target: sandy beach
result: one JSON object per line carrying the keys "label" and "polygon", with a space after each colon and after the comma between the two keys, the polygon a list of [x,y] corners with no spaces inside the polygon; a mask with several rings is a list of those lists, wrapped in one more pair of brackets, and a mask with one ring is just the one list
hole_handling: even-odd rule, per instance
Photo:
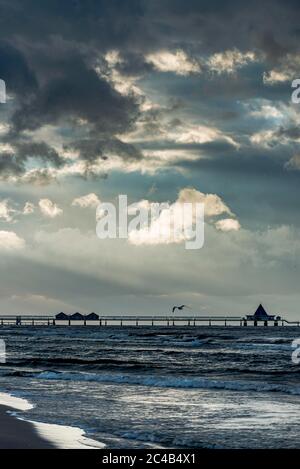
{"label": "sandy beach", "polygon": [[74,426],[69,426],[30,420],[27,417],[26,412],[34,407],[32,403],[23,398],[6,393],[0,392],[0,449],[91,449],[102,448],[106,446],[102,443],[86,437],[84,430]]}
{"label": "sandy beach", "polygon": [[54,445],[39,436],[34,427],[31,423],[18,419],[7,412],[16,410],[15,409],[0,405],[0,449],[55,449]]}

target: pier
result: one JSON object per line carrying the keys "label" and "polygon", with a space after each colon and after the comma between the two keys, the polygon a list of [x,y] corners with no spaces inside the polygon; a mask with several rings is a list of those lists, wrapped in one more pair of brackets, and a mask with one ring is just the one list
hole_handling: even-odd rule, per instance
{"label": "pier", "polygon": [[122,327],[127,326],[137,327],[142,326],[165,326],[169,327],[182,326],[192,327],[201,326],[226,326],[236,326],[240,327],[253,326],[255,327],[260,326],[300,326],[300,321],[290,321],[280,318],[280,320],[276,318],[270,320],[266,319],[262,320],[236,316],[184,316],[162,315],[158,316],[140,315],[99,315],[92,313],[89,315],[83,315],[79,313],[72,315],[62,317],[62,312],[58,315],[51,316],[33,315],[19,315],[15,316],[9,315],[0,315],[0,327],[7,325],[20,327],[25,326],[96,326],[101,327],[114,326],[118,326]]}

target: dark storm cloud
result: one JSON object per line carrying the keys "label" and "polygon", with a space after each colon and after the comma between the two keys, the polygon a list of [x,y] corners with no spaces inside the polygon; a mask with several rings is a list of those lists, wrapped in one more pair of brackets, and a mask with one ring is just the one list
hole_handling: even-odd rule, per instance
{"label": "dark storm cloud", "polygon": [[208,54],[236,47],[242,50],[257,49],[263,51],[273,63],[288,52],[299,50],[298,6],[296,2],[279,0],[275,1],[267,0],[242,3],[237,0],[190,0],[186,2],[182,0],[132,0],[127,2],[123,0],[78,0],[67,2],[55,0],[40,2],[36,0],[14,0],[7,2],[2,0],[0,4],[1,12],[1,36],[10,42],[16,42],[28,51],[28,44],[36,41],[47,44],[55,37],[61,37],[86,51],[103,52],[115,48],[120,49],[125,61],[120,67],[128,74],[149,70],[150,65],[143,62],[143,53],[163,48],[168,49],[179,47],[196,54]]}
{"label": "dark storm cloud", "polygon": [[20,36],[24,38],[42,41],[52,36],[60,35],[68,40],[89,43],[97,43],[97,46],[101,45],[101,49],[113,46],[117,46],[127,41],[130,36],[135,37],[135,30],[133,26],[137,27],[139,19],[143,17],[144,11],[141,0],[133,0],[129,2],[122,0],[76,0],[72,1],[48,0],[41,2],[37,0],[14,0],[9,2],[1,0],[0,5],[2,13],[1,18],[1,32],[5,37]]}
{"label": "dark storm cloud", "polygon": [[51,147],[44,142],[16,142],[17,158],[18,160],[24,162],[31,158],[36,158],[45,162],[51,164],[55,167],[59,167],[63,165],[63,161],[54,148]]}
{"label": "dark storm cloud", "polygon": [[122,96],[113,89],[107,81],[98,77],[96,72],[85,64],[81,57],[75,55],[71,58],[66,56],[64,65],[58,63],[56,73],[45,85],[41,87],[33,98],[14,114],[13,121],[16,129],[21,130],[29,129],[33,130],[43,125],[50,124],[58,124],[64,119],[71,120],[77,118],[83,119],[102,133],[122,132],[129,129],[137,114],[137,107],[133,99]]}
{"label": "dark storm cloud", "polygon": [[[0,34],[14,49],[22,73],[14,74],[23,77],[23,82],[32,88],[37,86],[35,74],[38,78],[38,88],[35,98],[17,113],[14,122],[18,128],[33,127],[70,115],[81,116],[107,129],[124,128],[135,119],[134,103],[128,98],[118,96],[104,80],[100,80],[86,62],[113,48],[119,49],[124,61],[116,66],[126,75],[148,73],[152,67],[144,61],[144,54],[161,48],[172,49],[179,47],[196,55],[213,53],[232,48],[238,48],[242,50],[257,49],[265,53],[272,63],[290,51],[299,50],[299,29],[297,23],[297,6],[295,2],[269,1],[242,4],[236,0],[222,1],[189,1],[175,0],[151,1],[137,0],[126,2],[119,0],[106,1],[102,0],[79,0],[71,2],[51,1],[15,0],[11,2],[0,1],[1,15]],[[48,58],[50,63],[48,80],[42,73]],[[233,83],[234,94],[239,83]],[[64,39],[65,45],[59,42],[58,38]],[[78,52],[78,56],[74,58],[74,48]],[[24,117],[29,114],[28,123]],[[25,85],[21,84],[25,94]],[[58,59],[55,65],[55,55]]]}
{"label": "dark storm cloud", "polygon": [[100,159],[106,159],[108,154],[114,153],[126,160],[138,160],[142,158],[141,152],[134,146],[128,143],[124,142],[119,139],[115,138],[97,139],[92,137],[92,138],[72,142],[68,145],[64,145],[66,150],[71,149],[79,151],[79,157],[87,162],[92,163],[96,162]]}
{"label": "dark storm cloud", "polygon": [[[163,94],[185,104],[192,117],[218,124],[222,130],[230,130],[230,135],[239,134],[242,122],[246,133],[255,124],[240,117],[243,111],[237,101],[259,98],[280,100],[287,97],[286,87],[265,86],[262,80],[263,72],[278,63],[289,52],[293,53],[299,51],[298,5],[292,1],[256,1],[242,4],[236,0],[191,0],[187,2],[180,0],[135,0],[126,2],[122,0],[77,0],[70,2],[54,0],[42,2],[31,0],[0,1],[1,16],[0,23],[0,74],[7,79],[8,90],[17,95],[16,109],[11,120],[15,132],[23,133],[28,130],[34,131],[47,124],[60,126],[68,122],[73,126],[74,135],[70,140],[77,140],[81,127],[87,130],[82,143],[74,144],[80,152],[81,158],[88,162],[107,157],[107,153],[117,152],[121,157],[131,159],[142,158],[141,151],[133,145],[125,144],[115,135],[131,130],[139,116],[139,101],[133,94],[121,95],[104,77],[97,74],[94,66],[100,62],[105,67],[104,53],[113,49],[119,50],[122,60],[115,67],[123,76],[146,76],[145,85],[149,83]],[[145,59],[145,54],[162,49],[174,50],[179,47],[194,57],[207,57],[213,53],[235,48],[243,51],[256,50],[262,62],[249,65],[234,76],[224,74],[204,75],[185,78],[156,73]],[[153,110],[143,115],[144,131],[154,134],[161,131],[160,119],[169,114],[176,128],[174,113],[178,111],[175,107],[167,111]],[[59,158],[53,151],[43,151],[43,156],[37,155],[47,164],[59,166]],[[213,144],[204,150],[213,152]],[[227,144],[217,141],[214,147]],[[14,168],[13,160],[9,165]]]}
{"label": "dark storm cloud", "polygon": [[280,126],[278,130],[275,132],[275,136],[282,137],[286,137],[292,141],[300,138],[300,128],[295,126],[289,127]]}
{"label": "dark storm cloud", "polygon": [[[188,43],[192,51],[199,48],[204,52],[213,52],[237,47],[243,50],[257,48],[264,52],[272,60],[285,54],[287,50],[299,50],[297,17],[298,7],[297,3],[292,1],[273,1],[269,0],[249,2],[241,2],[237,0],[204,0],[200,1],[194,0],[187,2],[180,0],[168,0],[162,1],[157,0],[149,2],[148,13],[149,17],[153,19],[157,15],[156,21],[153,28],[160,38],[166,39],[167,44],[177,39],[177,44]],[[176,30],[176,36],[171,33]]]}
{"label": "dark storm cloud", "polygon": [[[3,179],[15,176],[21,176],[25,174],[26,170],[26,164],[31,160],[37,160],[43,163],[43,165],[50,166],[57,168],[61,167],[65,163],[58,154],[55,149],[43,142],[23,141],[18,140],[17,137],[13,138],[10,135],[5,141],[14,141],[14,146],[13,151],[3,151],[0,155],[0,174]],[[51,179],[49,172],[47,168],[37,169],[31,174],[30,179],[25,182],[37,182],[44,184]]]}
{"label": "dark storm cloud", "polygon": [[0,77],[7,83],[9,91],[17,95],[19,99],[23,100],[27,95],[37,91],[37,81],[34,72],[30,68],[23,54],[15,47],[4,40],[0,40]]}
{"label": "dark storm cloud", "polygon": [[[125,74],[139,73],[149,70],[150,66],[143,61],[143,53],[161,49],[172,49],[180,47],[194,54],[209,54],[236,47],[242,50],[257,49],[265,53],[271,62],[278,60],[288,52],[299,50],[298,6],[296,2],[279,0],[275,1],[268,0],[243,3],[237,0],[192,0],[188,2],[181,0],[133,0],[129,1],[119,0],[75,0],[71,2],[54,0],[41,2],[34,0],[13,0],[9,2],[1,0],[0,36],[9,42],[16,44],[28,53],[30,43],[50,44],[53,39],[60,37],[69,43],[78,46],[87,53],[99,53],[115,48],[123,53],[124,63],[118,66]],[[48,54],[54,53],[49,49]]]}
{"label": "dark storm cloud", "polygon": [[15,155],[9,152],[3,152],[1,153],[0,154],[0,174],[2,178],[8,178],[11,176],[20,175],[24,172],[24,168],[23,164],[19,162]]}
{"label": "dark storm cloud", "polygon": [[[94,130],[112,143],[114,134],[129,130],[138,116],[138,104],[135,97],[122,95],[115,90],[108,81],[98,75],[94,68],[95,62],[104,50],[111,47],[111,41],[114,34],[111,20],[116,19],[117,12],[121,15],[123,25],[129,17],[133,18],[134,1],[130,6],[124,6],[124,2],[82,2],[46,2],[42,5],[38,2],[29,1],[8,3],[1,1],[0,6],[1,12],[0,27],[0,77],[6,81],[8,93],[15,95],[14,110],[11,121],[12,127],[7,141],[13,145],[17,145],[18,154],[15,165],[12,158],[6,163],[4,158],[2,175],[12,172],[18,173],[22,172],[24,159],[28,156],[23,153],[32,150],[32,157],[36,156],[47,164],[59,166],[61,162],[54,149],[38,148],[35,143],[19,144],[20,135],[26,131],[34,131],[45,125],[71,125],[75,136],[82,126],[89,133]],[[134,155],[134,151],[116,140],[114,146],[119,146],[120,153]],[[123,40],[124,33],[120,23],[120,28],[116,28],[115,35]]]}

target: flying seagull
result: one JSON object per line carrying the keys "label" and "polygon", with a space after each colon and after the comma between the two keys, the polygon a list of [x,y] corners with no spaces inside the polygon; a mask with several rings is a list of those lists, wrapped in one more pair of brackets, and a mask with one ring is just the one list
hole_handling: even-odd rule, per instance
{"label": "flying seagull", "polygon": [[174,306],[172,309],[172,313],[174,313],[176,309],[181,310],[183,310],[183,308],[190,308],[190,306],[186,305],[182,305],[178,306]]}

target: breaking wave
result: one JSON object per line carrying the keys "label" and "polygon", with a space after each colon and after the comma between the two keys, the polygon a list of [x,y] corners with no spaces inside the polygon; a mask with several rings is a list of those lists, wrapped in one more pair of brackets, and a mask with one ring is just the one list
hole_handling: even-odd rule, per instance
{"label": "breaking wave", "polygon": [[26,376],[37,379],[54,380],[96,382],[100,382],[110,384],[123,384],[147,386],[152,387],[198,389],[209,389],[239,391],[268,392],[279,392],[296,395],[300,395],[300,386],[291,386],[280,384],[265,383],[256,381],[228,380],[223,380],[200,377],[186,377],[188,378],[165,376],[134,375],[118,374],[103,374],[67,372],[45,371],[38,373],[27,373]]}

